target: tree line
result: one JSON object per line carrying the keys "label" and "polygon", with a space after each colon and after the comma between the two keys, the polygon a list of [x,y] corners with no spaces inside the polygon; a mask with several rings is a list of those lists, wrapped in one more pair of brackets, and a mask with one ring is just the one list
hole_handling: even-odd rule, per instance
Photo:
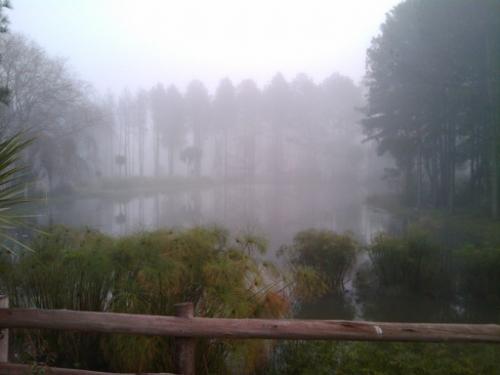
{"label": "tree line", "polygon": [[173,176],[179,173],[178,162],[184,163],[185,173],[198,177],[205,175],[215,176],[223,179],[234,178],[253,180],[257,175],[281,178],[285,176],[308,177],[314,176],[328,178],[332,173],[332,161],[341,148],[345,152],[346,142],[355,148],[360,132],[355,126],[359,116],[358,108],[362,105],[362,90],[349,78],[334,73],[318,85],[305,74],[300,74],[289,83],[279,72],[262,90],[252,79],[245,80],[235,85],[229,78],[222,79],[212,96],[202,81],[194,80],[188,85],[184,93],[174,85],[164,86],[161,82],[149,90],[139,90],[133,95],[127,89],[110,106],[115,119],[115,173],[126,176],[146,174],[147,150],[152,149],[152,174],[157,177],[164,175]]}
{"label": "tree line", "polygon": [[308,180],[329,181],[336,177],[343,178],[349,173],[356,174],[364,155],[361,143],[361,131],[357,124],[363,102],[362,89],[349,78],[335,73],[318,84],[305,74],[299,74],[289,82],[279,72],[262,89],[250,78],[236,84],[227,78],[220,81],[213,95],[201,81],[193,80],[184,91],[174,85],[158,84],[149,89],[125,90],[117,97],[112,94],[102,97],[96,94],[90,85],[78,78],[63,60],[51,57],[40,46],[21,35],[7,33],[0,37],[0,83],[10,90],[8,103],[0,106],[0,134],[3,139],[21,130],[37,139],[25,156],[39,185],[49,191],[61,191],[107,178],[189,176],[194,177],[209,176],[221,181],[236,180]]}

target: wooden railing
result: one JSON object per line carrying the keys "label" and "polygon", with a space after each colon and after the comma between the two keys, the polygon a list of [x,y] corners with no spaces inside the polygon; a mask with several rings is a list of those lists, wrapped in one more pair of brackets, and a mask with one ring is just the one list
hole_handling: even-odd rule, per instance
{"label": "wooden railing", "polygon": [[[193,375],[195,370],[195,337],[234,339],[291,339],[314,340],[377,341],[437,342],[500,343],[500,325],[490,324],[439,324],[417,323],[384,323],[357,321],[323,320],[283,320],[261,319],[229,319],[193,317],[193,304],[185,303],[176,305],[176,316],[165,316],[62,310],[14,309],[8,308],[8,298],[0,298],[0,327],[4,329],[0,341],[0,375],[20,375],[30,368],[26,365],[17,365],[8,363],[8,328],[49,329],[74,331],[159,336],[170,336],[176,338],[176,371],[180,374]],[[58,369],[50,368],[51,373],[59,375],[88,375],[104,374],[80,370]]]}

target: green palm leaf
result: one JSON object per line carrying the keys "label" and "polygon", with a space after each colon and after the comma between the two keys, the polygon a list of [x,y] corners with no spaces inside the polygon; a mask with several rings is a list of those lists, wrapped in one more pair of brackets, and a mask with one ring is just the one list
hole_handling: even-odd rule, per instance
{"label": "green palm leaf", "polygon": [[25,179],[26,167],[21,165],[21,154],[24,149],[33,142],[32,138],[26,140],[23,133],[18,133],[0,143],[0,247],[12,252],[12,250],[7,244],[13,244],[28,250],[29,247],[16,239],[10,233],[11,230],[24,225],[23,220],[27,217],[16,212],[20,205],[27,203],[30,201],[25,195],[26,182]]}

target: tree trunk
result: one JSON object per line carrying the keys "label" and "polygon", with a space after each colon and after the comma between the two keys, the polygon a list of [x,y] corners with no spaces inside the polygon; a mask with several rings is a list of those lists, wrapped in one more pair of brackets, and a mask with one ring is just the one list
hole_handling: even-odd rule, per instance
{"label": "tree trunk", "polygon": [[416,205],[417,209],[420,209],[422,205],[423,187],[423,157],[422,148],[421,144],[418,145],[417,160],[417,190]]}
{"label": "tree trunk", "polygon": [[491,190],[491,216],[495,221],[498,217],[498,177],[497,154],[496,135],[492,136],[490,150],[490,168]]}
{"label": "tree trunk", "polygon": [[228,138],[227,129],[224,129],[224,183],[227,183],[228,171]]}
{"label": "tree trunk", "polygon": [[144,140],[145,142],[144,129],[142,125],[141,125],[139,129],[139,173],[142,178],[144,175]]}
{"label": "tree trunk", "polygon": [[456,166],[455,155],[455,136],[456,130],[454,122],[450,125],[449,138],[448,140],[449,144],[448,148],[449,152],[448,160],[449,158],[448,167],[448,180],[449,178],[448,187],[448,199],[447,204],[449,212],[453,212],[455,207],[455,170]]}
{"label": "tree trunk", "polygon": [[175,159],[174,161],[175,155],[175,150],[173,145],[170,145],[169,149],[168,147],[168,151],[169,175],[171,178],[174,174],[175,170],[174,171],[175,165]]}
{"label": "tree trunk", "polygon": [[194,145],[198,151],[199,154],[195,157],[194,164],[194,173],[195,177],[201,177],[201,171],[202,151],[202,142],[201,138],[200,129],[198,128],[194,133]]}
{"label": "tree trunk", "polygon": [[156,131],[155,144],[155,156],[154,154],[155,160],[155,177],[159,177],[159,170],[160,150],[160,137],[159,130],[157,127]]}
{"label": "tree trunk", "polygon": [[489,78],[488,76],[488,98],[490,113],[489,119],[490,137],[490,148],[489,152],[490,166],[490,193],[491,215],[495,221],[498,217],[498,154],[497,149],[498,137],[498,133],[497,129],[498,125],[498,100],[495,100],[494,96],[494,81],[496,68],[492,61],[492,53],[491,48],[492,48],[488,35],[486,38],[486,54]]}

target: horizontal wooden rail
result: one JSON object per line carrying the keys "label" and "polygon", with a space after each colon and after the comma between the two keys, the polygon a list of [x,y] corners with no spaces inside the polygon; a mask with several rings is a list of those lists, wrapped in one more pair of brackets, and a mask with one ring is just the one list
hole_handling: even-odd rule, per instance
{"label": "horizontal wooden rail", "polygon": [[358,321],[320,320],[275,320],[253,319],[190,318],[114,313],[90,312],[64,310],[0,309],[0,328],[41,328],[76,331],[182,337],[200,337],[238,339],[246,338],[273,339],[300,339],[304,340],[317,339],[361,341],[401,341],[424,342],[479,342],[500,343],[500,325],[488,324],[438,324],[416,323],[382,323]]}
{"label": "horizontal wooden rail", "polygon": [[152,374],[144,373],[118,373],[100,372],[76,369],[69,369],[52,367],[42,366],[37,366],[21,364],[5,363],[0,363],[0,375],[23,375],[36,374],[59,375],[176,375],[171,373],[156,373]]}

